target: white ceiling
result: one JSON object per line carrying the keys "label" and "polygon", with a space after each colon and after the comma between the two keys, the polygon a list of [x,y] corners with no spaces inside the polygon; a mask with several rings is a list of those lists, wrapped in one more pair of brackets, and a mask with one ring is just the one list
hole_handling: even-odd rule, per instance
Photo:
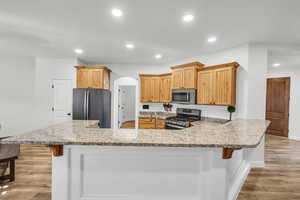
{"label": "white ceiling", "polygon": [[[22,55],[43,56],[47,55],[60,56],[74,56],[73,49],[79,47],[85,51],[83,55],[80,55],[80,59],[90,62],[101,63],[148,63],[169,62],[206,53],[217,51],[250,42],[257,42],[269,44],[282,44],[291,45],[297,48],[300,43],[300,28],[299,24],[300,14],[300,0],[294,0],[167,0],[22,0],[0,0],[0,52],[16,52]],[[112,8],[119,8],[124,11],[124,15],[120,20],[111,16],[110,12]],[[182,22],[181,17],[188,12],[196,17],[192,23],[186,24]],[[128,51],[124,46],[126,42],[133,42],[136,47],[133,51]],[[207,38],[212,35],[219,39],[213,44],[207,44]],[[162,53],[165,57],[159,61],[153,58],[155,53]],[[280,55],[276,49],[273,54]]]}

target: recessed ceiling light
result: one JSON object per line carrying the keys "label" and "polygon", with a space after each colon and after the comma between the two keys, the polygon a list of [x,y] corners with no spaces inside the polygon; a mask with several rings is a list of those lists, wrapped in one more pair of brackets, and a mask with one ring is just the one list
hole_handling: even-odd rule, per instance
{"label": "recessed ceiling light", "polygon": [[213,36],[214,37],[210,37],[206,40],[210,43],[212,43],[216,42],[217,38]]}
{"label": "recessed ceiling light", "polygon": [[119,9],[112,9],[111,14],[116,17],[120,17],[123,16],[123,11]]}
{"label": "recessed ceiling light", "polygon": [[273,66],[274,68],[275,66],[275,68],[280,66],[282,64],[278,63],[274,63]]}
{"label": "recessed ceiling light", "polygon": [[156,54],[155,57],[157,59],[161,59],[163,57],[162,54]]}
{"label": "recessed ceiling light", "polygon": [[83,50],[79,48],[77,48],[73,51],[77,54],[82,54],[83,52]]}
{"label": "recessed ceiling light", "polygon": [[128,43],[124,46],[126,46],[126,48],[131,50],[134,49],[135,46],[131,43]]}
{"label": "recessed ceiling light", "polygon": [[3,191],[2,190],[1,195],[6,195],[7,193],[7,191]]}
{"label": "recessed ceiling light", "polygon": [[184,15],[182,18],[183,21],[186,22],[190,22],[194,20],[194,16],[190,14],[186,14],[188,15]]}

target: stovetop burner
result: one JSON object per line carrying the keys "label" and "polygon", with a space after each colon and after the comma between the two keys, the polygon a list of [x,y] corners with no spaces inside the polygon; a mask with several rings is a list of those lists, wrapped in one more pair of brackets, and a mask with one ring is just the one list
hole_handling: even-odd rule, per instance
{"label": "stovetop burner", "polygon": [[167,128],[178,129],[186,128],[191,126],[190,122],[201,120],[201,111],[202,110],[177,108],[176,113],[177,116],[167,118],[166,120],[166,124]]}

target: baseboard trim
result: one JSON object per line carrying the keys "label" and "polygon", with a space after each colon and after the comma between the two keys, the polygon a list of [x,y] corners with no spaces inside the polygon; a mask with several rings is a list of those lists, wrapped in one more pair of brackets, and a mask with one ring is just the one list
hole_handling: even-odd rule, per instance
{"label": "baseboard trim", "polygon": [[264,168],[265,166],[265,162],[263,161],[251,161],[250,164],[251,168]]}
{"label": "baseboard trim", "polygon": [[244,160],[240,167],[238,171],[234,182],[231,188],[230,189],[228,196],[228,200],[236,200],[240,192],[243,185],[246,180],[251,168],[249,163],[245,161]]}
{"label": "baseboard trim", "polygon": [[288,139],[300,141],[300,137],[294,136],[290,136]]}

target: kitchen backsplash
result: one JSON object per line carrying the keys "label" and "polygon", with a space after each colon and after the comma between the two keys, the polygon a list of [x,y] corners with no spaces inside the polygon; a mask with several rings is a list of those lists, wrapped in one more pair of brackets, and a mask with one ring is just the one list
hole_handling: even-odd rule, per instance
{"label": "kitchen backsplash", "polygon": [[[202,116],[209,117],[221,118],[225,119],[229,119],[229,114],[227,110],[227,106],[211,106],[197,105],[193,105],[175,104],[171,104],[173,105],[171,113],[172,112],[176,112],[176,109],[179,108],[183,108],[198,109],[202,110]],[[140,107],[140,111],[145,111],[158,112],[162,111],[163,112],[165,111],[163,107],[163,103],[141,103],[139,109]],[[149,109],[143,109],[143,105],[149,105]],[[233,119],[235,118],[236,114],[235,112],[233,115]]]}

